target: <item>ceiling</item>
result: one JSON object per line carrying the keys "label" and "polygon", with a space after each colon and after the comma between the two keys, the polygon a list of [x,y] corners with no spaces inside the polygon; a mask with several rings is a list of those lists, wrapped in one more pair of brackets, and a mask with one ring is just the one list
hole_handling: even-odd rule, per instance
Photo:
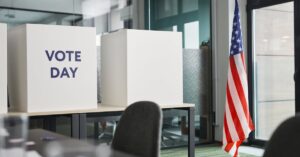
{"label": "ceiling", "polygon": [[123,8],[126,4],[126,0],[0,0],[0,7],[20,8],[23,9],[39,10],[44,11],[54,12],[78,14],[100,14],[104,12],[108,12],[111,8],[112,7],[121,7]]}
{"label": "ceiling", "polygon": [[0,9],[0,22],[3,22],[8,24],[12,26],[27,23],[33,23],[46,24],[55,23],[58,21],[63,22],[61,21],[68,22],[81,18],[81,16],[76,16],[64,14],[47,13],[43,12],[29,11],[20,10],[4,9]]}
{"label": "ceiling", "polygon": [[[0,6],[4,7],[19,8],[25,9],[38,10],[54,12],[74,13],[81,14],[81,0],[1,0],[0,2]],[[101,1],[103,0],[99,0]]]}
{"label": "ceiling", "polygon": [[[63,19],[66,21],[70,21],[76,19],[83,18],[81,17],[87,18],[99,16],[107,13],[111,11],[111,8],[121,8],[126,6],[126,0],[0,0],[0,22],[10,23],[16,25],[26,23],[41,23],[45,22],[51,23],[51,20],[59,19]],[[81,16],[73,16],[73,14],[79,15]]]}

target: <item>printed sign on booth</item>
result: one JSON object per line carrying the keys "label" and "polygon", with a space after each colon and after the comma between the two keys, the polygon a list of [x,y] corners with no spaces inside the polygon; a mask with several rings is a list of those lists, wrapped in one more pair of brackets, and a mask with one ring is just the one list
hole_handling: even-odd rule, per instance
{"label": "printed sign on booth", "polygon": [[[60,50],[57,51],[53,50],[51,51],[45,50],[46,55],[49,62],[53,61],[64,62],[81,62],[81,51],[72,51],[68,50],[64,51]],[[78,69],[78,66],[74,66],[76,67],[62,67],[64,68],[52,67],[50,68],[50,72],[51,78],[74,78],[76,77],[76,73]]]}
{"label": "printed sign on booth", "polygon": [[[10,62],[14,62],[18,60],[20,63],[16,66],[10,66],[8,70],[16,72],[8,77],[16,76],[20,79],[15,80],[18,84],[10,83],[9,87],[14,96],[11,98],[12,104],[16,111],[38,112],[75,110],[84,109],[92,109],[97,108],[97,64],[95,39],[96,33],[95,28],[67,26],[59,26],[28,24],[14,28],[9,32],[8,49],[10,56]],[[26,95],[18,94],[18,90],[23,91]],[[15,45],[23,46],[23,48],[16,48]]]}

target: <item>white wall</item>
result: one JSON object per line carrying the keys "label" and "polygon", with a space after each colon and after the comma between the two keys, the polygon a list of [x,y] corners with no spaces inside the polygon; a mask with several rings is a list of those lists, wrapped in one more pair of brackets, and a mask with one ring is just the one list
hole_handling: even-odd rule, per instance
{"label": "white wall", "polygon": [[7,25],[5,24],[0,23],[0,113],[6,113],[7,111]]}
{"label": "white wall", "polygon": [[[223,118],[225,105],[225,98],[226,94],[225,89],[227,80],[228,62],[229,51],[233,17],[235,4],[235,0],[212,0],[212,21],[213,55],[213,98],[214,110],[216,114],[215,133],[215,141],[222,141]],[[246,23],[247,19],[246,12],[246,0],[238,0],[239,4],[241,17],[243,36],[243,41],[244,51],[246,54],[247,47],[246,42],[247,36]]]}

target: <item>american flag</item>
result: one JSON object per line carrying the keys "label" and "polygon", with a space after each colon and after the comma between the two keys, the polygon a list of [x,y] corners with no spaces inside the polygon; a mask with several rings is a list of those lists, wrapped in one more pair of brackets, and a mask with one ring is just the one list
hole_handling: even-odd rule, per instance
{"label": "american flag", "polygon": [[226,101],[224,118],[223,135],[223,146],[224,150],[230,154],[235,157],[238,155],[238,148],[247,137],[254,128],[250,115],[248,105],[248,87],[246,69],[243,49],[242,42],[242,36],[238,4],[237,0],[235,2],[235,7],[233,25],[231,45],[230,51],[229,64],[228,77],[226,89]]}

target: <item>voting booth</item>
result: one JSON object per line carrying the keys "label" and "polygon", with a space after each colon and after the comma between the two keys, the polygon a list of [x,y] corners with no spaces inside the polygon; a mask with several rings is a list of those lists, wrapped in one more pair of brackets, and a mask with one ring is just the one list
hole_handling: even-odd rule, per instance
{"label": "voting booth", "polygon": [[45,25],[31,24],[27,24],[10,29],[8,33],[9,75],[8,77],[9,81],[8,85],[9,91],[11,107],[13,111],[34,112],[63,111],[85,109],[92,109],[97,108],[97,67],[95,37],[96,35],[95,28],[67,26]]}
{"label": "voting booth", "polygon": [[101,87],[100,85],[102,101],[101,104],[119,106],[127,106],[135,102],[144,100],[153,101],[161,105],[166,105],[183,104],[183,86],[182,39],[182,34],[178,32],[155,31],[137,30],[119,30],[119,31],[102,36],[101,43],[102,47],[101,52]]}
{"label": "voting booth", "polygon": [[6,113],[7,111],[7,25],[5,24],[1,24],[0,22],[0,113]]}

